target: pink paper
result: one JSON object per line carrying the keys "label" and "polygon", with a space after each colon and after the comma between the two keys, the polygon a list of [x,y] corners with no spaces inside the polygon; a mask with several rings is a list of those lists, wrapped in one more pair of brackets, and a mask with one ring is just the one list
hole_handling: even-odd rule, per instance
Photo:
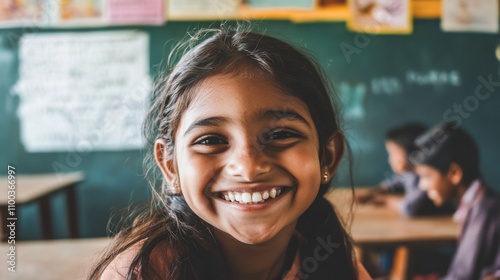
{"label": "pink paper", "polygon": [[162,25],[165,20],[164,0],[108,0],[108,6],[109,16],[111,23],[122,24],[149,24]]}

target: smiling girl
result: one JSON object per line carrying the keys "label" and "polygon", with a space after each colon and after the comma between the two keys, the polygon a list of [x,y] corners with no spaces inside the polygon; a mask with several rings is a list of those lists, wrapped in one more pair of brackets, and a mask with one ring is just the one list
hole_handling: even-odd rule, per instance
{"label": "smiling girl", "polygon": [[272,37],[245,31],[210,30],[199,34],[204,40],[184,54],[167,78],[161,80],[144,129],[155,165],[161,171],[163,184],[155,193],[151,210],[137,218],[131,227],[123,230],[115,237],[113,245],[92,272],[90,279],[258,279],[370,279],[365,270],[356,262],[350,238],[333,208],[323,197],[343,155],[344,149],[344,138],[340,128],[338,111],[330,99],[333,94],[328,88],[319,70],[312,60],[288,44]]}

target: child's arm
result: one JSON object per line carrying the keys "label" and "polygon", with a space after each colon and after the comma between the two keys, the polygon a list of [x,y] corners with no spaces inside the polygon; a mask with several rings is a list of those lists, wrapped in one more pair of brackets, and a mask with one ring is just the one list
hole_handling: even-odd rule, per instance
{"label": "child's arm", "polygon": [[393,174],[391,177],[384,180],[379,184],[379,188],[384,189],[386,193],[404,193],[406,189],[406,184],[410,183],[406,181],[410,178],[407,178],[407,174]]}
{"label": "child's arm", "polygon": [[372,280],[371,276],[368,273],[362,264],[358,262],[358,280]]}
{"label": "child's arm", "polygon": [[363,204],[369,203],[373,203],[377,204],[376,201],[379,197],[388,193],[387,189],[386,189],[382,187],[376,187],[366,191],[364,191],[360,193],[356,193],[355,197],[357,202]]}

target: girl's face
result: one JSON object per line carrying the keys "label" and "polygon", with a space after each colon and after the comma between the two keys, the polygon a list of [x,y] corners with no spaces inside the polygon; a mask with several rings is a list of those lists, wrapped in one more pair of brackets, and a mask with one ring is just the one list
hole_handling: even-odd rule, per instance
{"label": "girl's face", "polygon": [[389,157],[389,163],[394,173],[399,174],[408,170],[407,160],[407,156],[406,152],[401,146],[397,144],[392,141],[386,141],[385,144]]}
{"label": "girl's face", "polygon": [[171,178],[178,181],[183,195],[191,209],[201,218],[219,230],[226,233],[243,243],[252,244],[262,243],[295,226],[298,217],[310,206],[317,195],[321,181],[318,137],[316,129],[307,107],[296,98],[283,93],[269,80],[247,75],[216,75],[204,81],[194,89],[192,102],[184,113],[175,136],[174,161],[175,169]]}
{"label": "girl's face", "polygon": [[437,206],[441,206],[447,201],[453,198],[456,189],[452,181],[447,174],[443,174],[437,169],[431,166],[427,165],[417,165],[415,171],[419,177],[419,187],[426,192],[428,196],[433,202]]}

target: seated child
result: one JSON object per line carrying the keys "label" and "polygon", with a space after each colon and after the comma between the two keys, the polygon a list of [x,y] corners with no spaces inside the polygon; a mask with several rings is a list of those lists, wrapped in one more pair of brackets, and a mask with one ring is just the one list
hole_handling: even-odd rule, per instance
{"label": "seated child", "polygon": [[[130,228],[123,229],[116,237],[113,244],[91,274],[90,279],[164,279],[251,280],[298,279],[331,280],[371,279],[355,258],[351,240],[333,206],[323,197],[343,155],[345,141],[340,126],[340,119],[333,93],[313,60],[285,42],[266,35],[236,30],[210,30],[191,35],[194,47],[185,53],[167,76],[160,80],[144,128],[153,168],[159,168],[160,176],[152,176],[153,198],[150,210],[137,218]],[[162,181],[157,190],[154,186],[156,181]]]}
{"label": "seated child", "polygon": [[410,155],[410,159],[416,165],[415,169],[420,178],[419,187],[425,191],[437,207],[451,201],[460,200],[460,205],[453,218],[459,223],[461,228],[458,247],[444,280],[469,280],[500,279],[500,197],[486,186],[480,175],[478,150],[474,141],[466,132],[450,123],[443,123],[431,129],[415,141],[420,149]]}
{"label": "seated child", "polygon": [[[414,173],[413,166],[407,157],[417,148],[414,142],[419,135],[426,131],[426,127],[416,123],[410,123],[391,129],[386,133],[385,144],[388,155],[388,160],[394,175],[380,183],[380,187],[376,189],[372,192],[370,197],[364,198],[373,202],[381,204],[386,203],[390,207],[396,208],[402,215],[410,217],[428,215],[451,214],[455,208],[449,204],[439,207],[435,206],[424,191],[418,188],[419,177]],[[404,198],[402,201],[398,200],[394,200],[389,196],[385,195],[391,193],[404,193]]]}

